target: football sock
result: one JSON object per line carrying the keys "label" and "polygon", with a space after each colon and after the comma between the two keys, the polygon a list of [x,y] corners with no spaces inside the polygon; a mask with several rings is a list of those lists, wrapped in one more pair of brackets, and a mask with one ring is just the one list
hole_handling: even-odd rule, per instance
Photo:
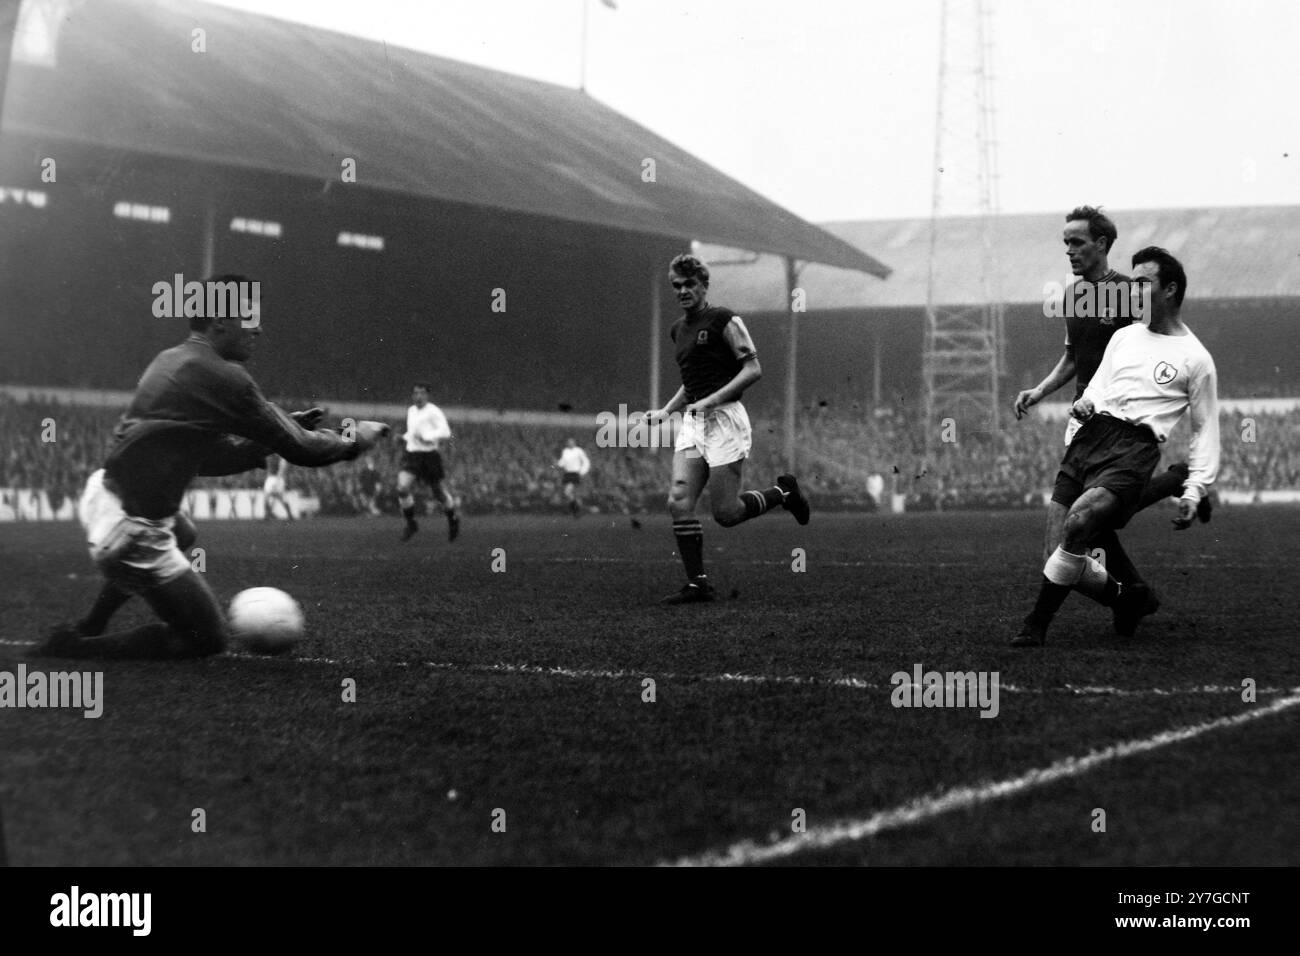
{"label": "football sock", "polygon": [[1131,584],[1142,583],[1142,577],[1123,548],[1115,531],[1108,529],[1095,536],[1091,543],[1092,547],[1101,549],[1105,555],[1105,569],[1118,581]]}
{"label": "football sock", "polygon": [[1040,592],[1031,613],[1033,619],[1044,624],[1049,623],[1062,605],[1072,589],[1070,586],[1056,585],[1045,577],[1041,579]]}
{"label": "football sock", "polygon": [[408,523],[413,522],[415,515],[415,508],[414,495],[399,495],[399,504],[403,515]]}
{"label": "football sock", "polygon": [[1033,619],[1044,624],[1049,623],[1060,608],[1070,593],[1072,588],[1068,586],[1056,585],[1045,577],[1041,579],[1040,591],[1031,615]]}
{"label": "football sock", "polygon": [[1036,620],[1043,623],[1050,622],[1083,574],[1085,563],[1085,556],[1072,554],[1059,547],[1049,558],[1044,567],[1040,592],[1031,616]]}
{"label": "football sock", "polygon": [[762,491],[753,490],[741,492],[739,497],[744,506],[745,512],[742,520],[748,520],[764,513],[774,507],[778,506],[784,501],[785,493],[778,487],[774,486]]}
{"label": "football sock", "polygon": [[106,582],[101,588],[90,611],[76,626],[82,635],[93,636],[102,634],[107,627],[109,621],[115,612],[130,599],[130,593],[120,589],[111,582]]}
{"label": "football sock", "polygon": [[702,524],[698,518],[693,517],[673,520],[673,529],[679,551],[687,576],[693,579],[704,575]]}
{"label": "football sock", "polygon": [[1120,585],[1116,578],[1110,575],[1101,563],[1090,557],[1085,557],[1084,569],[1074,589],[1106,606],[1111,606],[1118,595]]}
{"label": "football sock", "polygon": [[170,659],[195,656],[193,649],[175,638],[176,632],[168,625],[161,623],[152,623],[129,630],[100,637],[83,637],[73,646],[68,647],[62,656],[89,659]]}
{"label": "football sock", "polygon": [[1181,466],[1175,465],[1169,469],[1151,477],[1143,491],[1138,506],[1139,510],[1164,499],[1168,497],[1180,497],[1187,476],[1186,465]]}

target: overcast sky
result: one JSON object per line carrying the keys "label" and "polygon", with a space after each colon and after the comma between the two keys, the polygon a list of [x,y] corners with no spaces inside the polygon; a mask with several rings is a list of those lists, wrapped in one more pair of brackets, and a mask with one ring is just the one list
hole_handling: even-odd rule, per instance
{"label": "overcast sky", "polygon": [[[588,4],[587,92],[803,217],[815,221],[927,216],[932,205],[940,0],[797,0],[614,0],[617,10],[595,0],[219,0],[222,4],[353,34],[567,86],[579,86],[583,3]],[[1099,0],[1084,4],[991,0],[991,11],[1000,207],[1003,212],[1057,212],[1085,202],[1121,209],[1300,203],[1300,3],[1293,0],[1150,0],[1140,3]],[[944,194],[949,212],[970,211],[971,190],[955,181]]]}

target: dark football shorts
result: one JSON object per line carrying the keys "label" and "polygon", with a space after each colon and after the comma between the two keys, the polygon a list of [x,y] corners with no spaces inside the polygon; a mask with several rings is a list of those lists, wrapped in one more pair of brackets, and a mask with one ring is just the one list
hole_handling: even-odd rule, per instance
{"label": "dark football shorts", "polygon": [[1143,491],[1160,460],[1160,450],[1154,435],[1148,428],[1128,423],[1107,415],[1095,414],[1076,433],[1062,461],[1055,484],[1052,500],[1068,507],[1088,489],[1100,486],[1114,493],[1119,500],[1122,517],[1119,527],[1123,527],[1136,508]]}
{"label": "dark football shorts", "polygon": [[566,486],[571,485],[576,485],[580,484],[581,476],[579,472],[563,472],[562,485]]}
{"label": "dark football shorts", "polygon": [[400,469],[411,473],[421,480],[432,486],[441,483],[444,478],[444,471],[441,453],[435,450],[426,452],[405,452]]}

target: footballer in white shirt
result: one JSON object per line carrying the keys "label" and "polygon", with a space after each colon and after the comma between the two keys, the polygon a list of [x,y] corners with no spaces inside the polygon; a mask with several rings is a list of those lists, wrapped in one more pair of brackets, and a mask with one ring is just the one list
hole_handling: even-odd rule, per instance
{"label": "footballer in white shirt", "polygon": [[1120,523],[1137,503],[1160,458],[1159,446],[1184,414],[1190,412],[1192,434],[1187,473],[1174,526],[1178,531],[1190,527],[1219,467],[1219,438],[1216,369],[1211,355],[1179,316],[1188,281],[1181,263],[1166,250],[1151,245],[1134,254],[1130,285],[1146,323],[1131,325],[1113,334],[1097,371],[1070,413],[1083,423],[1062,462],[1053,498],[1069,505],[1063,527],[1062,542],[1045,563],[1039,598],[1011,646],[1022,647],[1044,645],[1048,626],[1072,589],[1114,609],[1116,631],[1131,637],[1141,618],[1159,606],[1146,584],[1121,584],[1087,553],[1088,542],[1102,529]]}
{"label": "footballer in white shirt", "polygon": [[591,467],[589,459],[573,438],[569,438],[554,466],[563,472],[562,482],[564,495],[569,504],[570,511],[576,519],[581,513],[580,487],[581,478],[588,474]]}
{"label": "footballer in white shirt", "polygon": [[[272,456],[267,465],[268,475],[264,482],[264,520],[273,520],[277,517],[273,505],[277,503],[284,512],[287,520],[296,520],[287,499],[287,482],[288,460],[280,456]],[[270,464],[274,459],[275,465]]]}
{"label": "footballer in white shirt", "polygon": [[415,516],[415,502],[413,490],[416,481],[425,481],[442,507],[447,518],[449,541],[455,541],[459,533],[460,522],[454,498],[446,487],[444,467],[440,449],[441,443],[453,437],[448,421],[440,409],[429,401],[429,387],[423,383],[413,386],[412,403],[407,412],[406,429],[402,437],[406,444],[397,484],[398,498],[405,521],[401,541],[408,541],[419,529]]}
{"label": "footballer in white shirt", "polygon": [[[1117,225],[1100,209],[1083,204],[1066,213],[1062,238],[1075,282],[1067,287],[1063,303],[1065,334],[1064,352],[1051,372],[1036,387],[1019,392],[1013,407],[1017,420],[1025,416],[1033,406],[1061,387],[1074,383],[1073,401],[1080,398],[1101,363],[1112,335],[1135,321],[1128,278],[1110,267],[1108,257],[1118,237]],[[1116,532],[1128,522],[1120,521],[1103,529],[1090,544],[1090,552],[1121,582],[1142,583],[1142,576],[1129,558]],[[1176,463],[1165,472],[1152,476],[1135,511],[1180,493],[1188,472],[1187,463]],[[1060,544],[1062,524],[1072,499],[1048,501],[1042,559],[1044,563]],[[1064,443],[1068,446],[1082,423],[1070,417]],[[1210,521],[1211,502],[1205,498],[1197,515],[1204,521]]]}

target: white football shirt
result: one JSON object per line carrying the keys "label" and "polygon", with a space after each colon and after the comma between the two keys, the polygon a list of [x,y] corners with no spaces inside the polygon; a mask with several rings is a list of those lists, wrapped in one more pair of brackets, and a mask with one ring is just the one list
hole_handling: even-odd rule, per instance
{"label": "white football shirt", "polygon": [[1123,421],[1148,427],[1162,444],[1184,413],[1190,410],[1192,435],[1189,451],[1189,476],[1184,485],[1184,497],[1200,500],[1217,476],[1220,452],[1217,394],[1217,374],[1212,357],[1194,334],[1170,335],[1151,333],[1145,324],[1134,324],[1115,332],[1108,344],[1101,363],[1082,397],[1091,400],[1095,412],[1108,414]]}
{"label": "white football shirt", "polygon": [[590,471],[590,462],[584,451],[577,447],[570,448],[566,447],[562,452],[557,463],[561,470],[585,476]]}
{"label": "white football shirt", "polygon": [[408,409],[405,435],[406,451],[411,452],[426,452],[438,450],[440,441],[450,438],[452,433],[447,420],[439,408],[430,402],[425,404],[422,409],[412,404]]}

